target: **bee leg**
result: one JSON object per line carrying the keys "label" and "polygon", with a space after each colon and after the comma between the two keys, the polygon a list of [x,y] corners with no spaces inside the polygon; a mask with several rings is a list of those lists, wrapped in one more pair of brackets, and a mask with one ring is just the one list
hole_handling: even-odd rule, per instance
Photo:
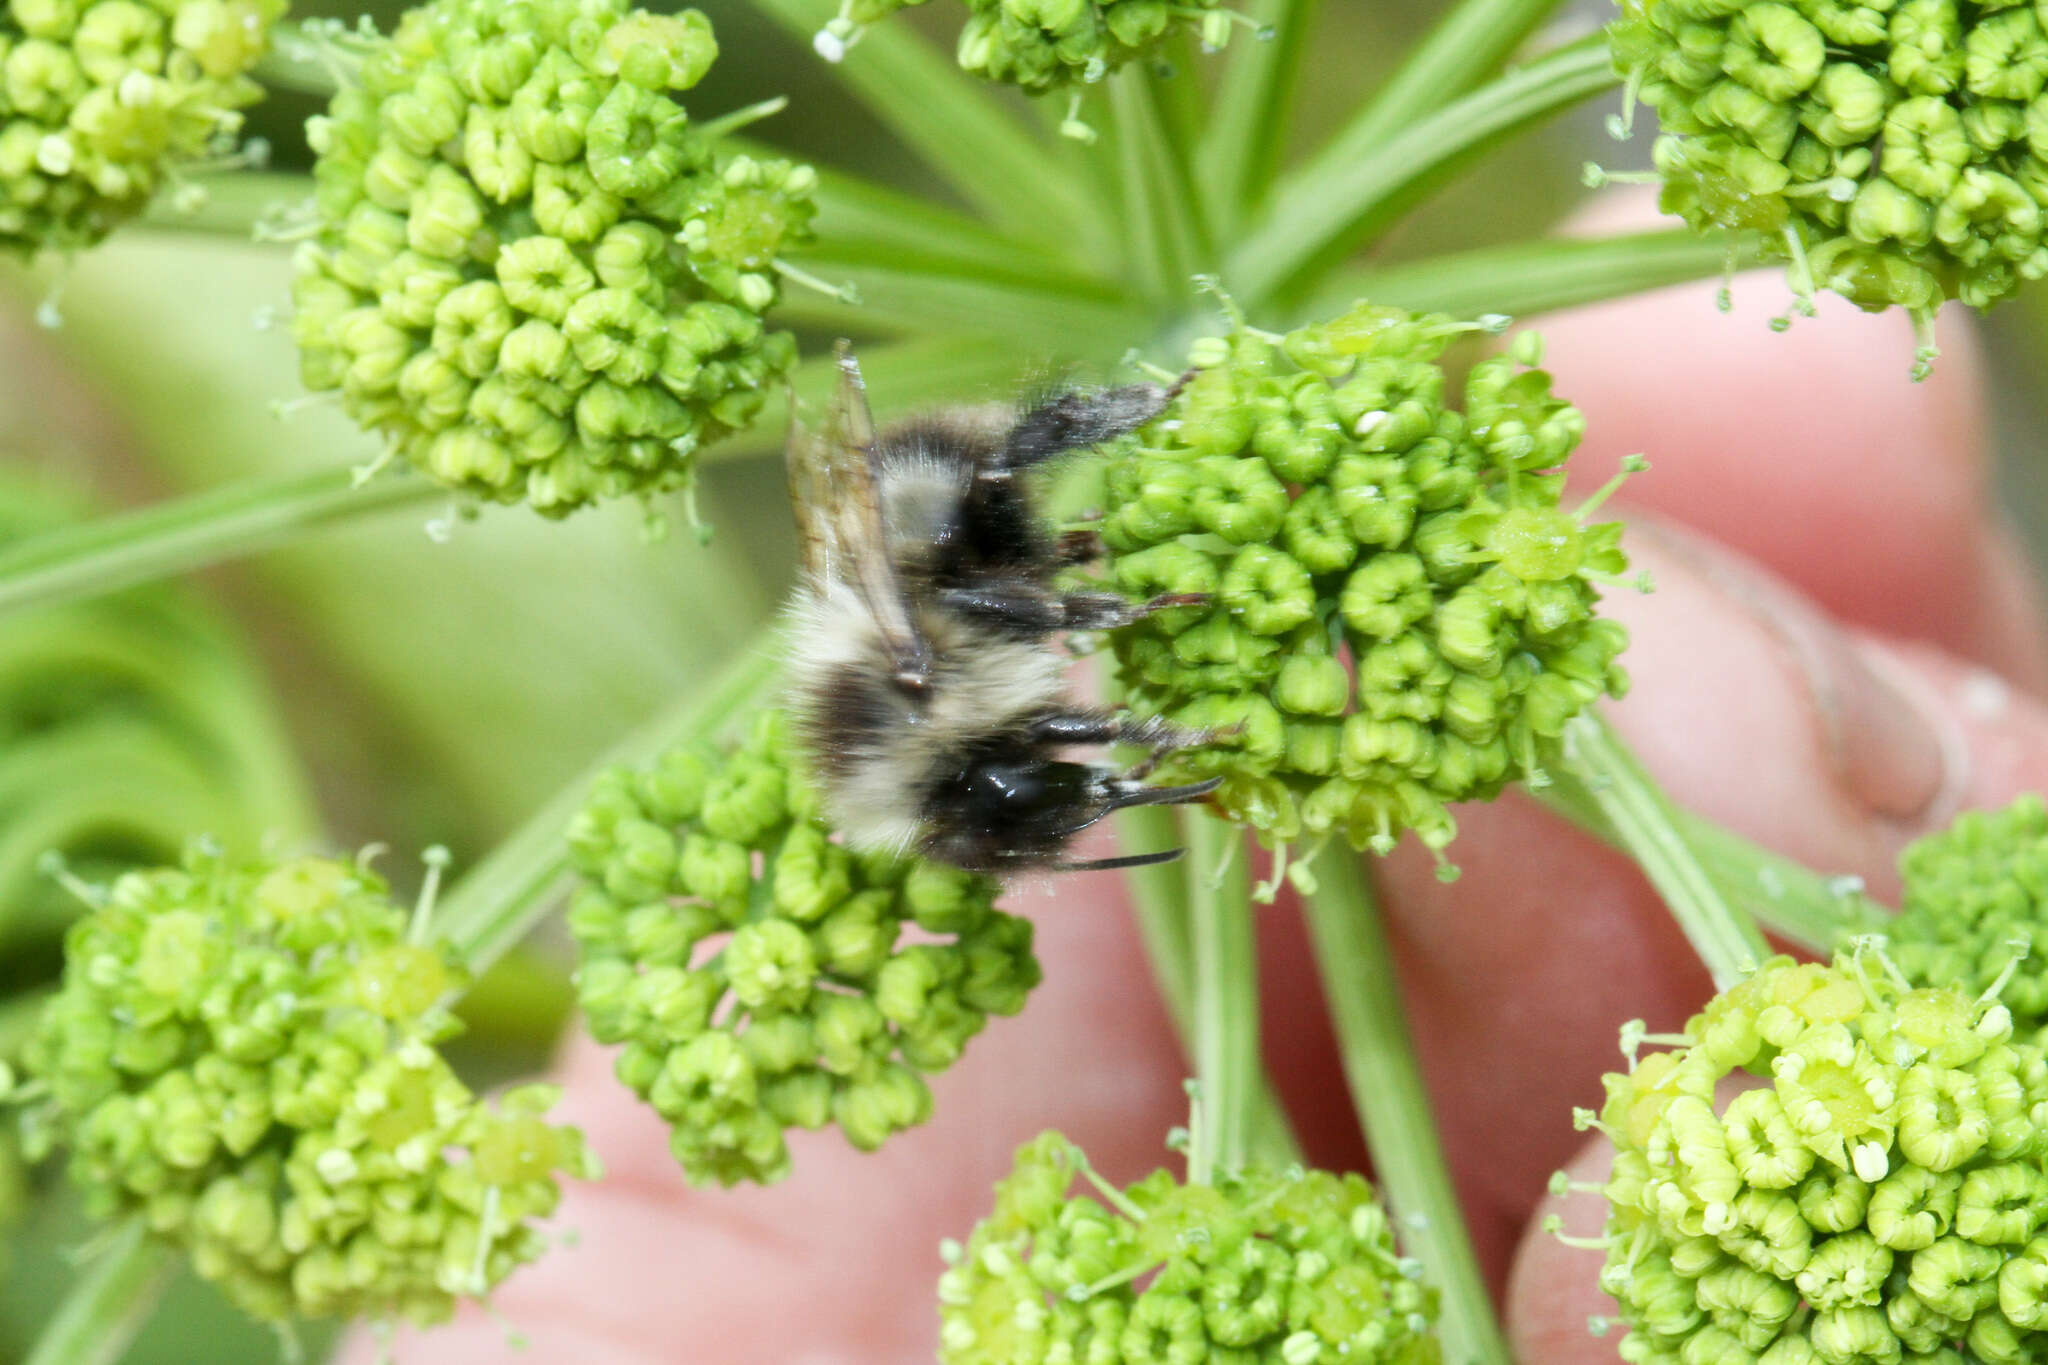
{"label": "bee leg", "polygon": [[1061,601],[1029,583],[998,583],[979,587],[945,589],[938,594],[938,601],[946,607],[988,620],[997,625],[1014,629],[1034,638],[1041,637],[1064,627],[1064,613]]}
{"label": "bee leg", "polygon": [[1034,718],[1028,725],[1029,736],[1035,741],[1048,744],[1077,745],[1107,744],[1123,738],[1127,721],[1109,712],[1089,710],[1047,713]]}
{"label": "bee leg", "polygon": [[1169,403],[1173,391],[1151,384],[1135,384],[1091,394],[1064,392],[1023,413],[1004,438],[1002,452],[994,463],[1004,474],[1031,466],[1062,453],[1100,444],[1134,431],[1156,417]]}
{"label": "bee leg", "polygon": [[1058,599],[1062,614],[1059,628],[1070,630],[1096,630],[1113,629],[1132,624],[1155,612],[1171,608],[1205,605],[1209,599],[1207,594],[1194,593],[1162,594],[1142,603],[1132,603],[1118,595],[1101,593],[1070,593]]}
{"label": "bee leg", "polygon": [[1081,528],[1064,532],[1055,543],[1052,558],[1055,565],[1065,567],[1092,563],[1101,557],[1104,552],[1104,546],[1098,533],[1091,528]]}
{"label": "bee leg", "polygon": [[1133,603],[1113,593],[1074,593],[1052,596],[1030,582],[995,581],[972,587],[945,588],[937,596],[941,605],[1037,636],[1060,630],[1085,631],[1111,629],[1131,624],[1156,611],[1169,608],[1203,605],[1209,600],[1206,594],[1163,594],[1143,603]]}

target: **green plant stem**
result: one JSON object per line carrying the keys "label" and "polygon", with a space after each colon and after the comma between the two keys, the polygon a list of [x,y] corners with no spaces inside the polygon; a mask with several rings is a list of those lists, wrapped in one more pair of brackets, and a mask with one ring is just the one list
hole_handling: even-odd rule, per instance
{"label": "green plant stem", "polygon": [[1190,1182],[1208,1183],[1215,1172],[1240,1169],[1246,1161],[1260,1071],[1258,970],[1246,852],[1240,829],[1219,819],[1198,816],[1189,821],[1189,875],[1192,881],[1191,939],[1194,973],[1193,1008],[1193,1052],[1200,1091],[1188,1171]]}
{"label": "green plant stem", "polygon": [[1191,276],[1214,266],[1214,248],[1187,158],[1160,106],[1157,82],[1141,63],[1133,63],[1110,80],[1112,127],[1124,198],[1123,219],[1130,233],[1127,260],[1140,288],[1159,301],[1186,299]]}
{"label": "green plant stem", "polygon": [[551,909],[571,874],[565,832],[599,772],[616,765],[642,762],[676,744],[713,736],[761,697],[780,664],[779,656],[771,650],[756,647],[727,665],[705,688],[690,692],[627,736],[557,792],[458,882],[435,913],[435,929],[453,945],[473,972],[481,972],[531,930]]}
{"label": "green plant stem", "polygon": [[[1772,933],[1811,953],[1826,956],[1847,936],[1882,930],[1886,916],[1860,893],[1860,881],[1850,877],[1828,877],[1793,860],[1760,847],[1705,818],[1680,808],[1675,810],[1677,828],[1722,893],[1751,914]],[[1545,806],[1611,846],[1628,851],[1584,780],[1568,769],[1554,775],[1552,786],[1531,794]]]}
{"label": "green plant stem", "polygon": [[1481,153],[1495,149],[1516,132],[1617,84],[1603,35],[1594,34],[1502,76],[1389,137],[1353,160],[1298,169],[1282,180],[1249,231],[1237,243],[1229,258],[1225,281],[1248,307],[1286,296],[1300,280],[1365,243],[1430,190]]}
{"label": "green plant stem", "polygon": [[194,208],[180,208],[172,195],[158,195],[144,213],[143,224],[152,229],[229,237],[246,241],[273,210],[305,201],[314,192],[311,176],[289,173],[240,170],[191,177],[192,183],[204,189],[204,196]]}
{"label": "green plant stem", "polygon": [[1358,299],[1468,318],[1492,312],[1518,318],[1715,276],[1731,268],[1744,268],[1760,260],[1755,237],[1699,233],[1678,227],[1592,239],[1539,240],[1453,253],[1392,266],[1340,272],[1295,313],[1303,320],[1333,316]]}
{"label": "green plant stem", "polygon": [[[330,468],[253,478],[11,543],[0,550],[0,612],[82,598],[247,556],[293,541],[312,529],[354,521],[398,509],[445,503],[456,495],[405,469],[390,469],[364,486],[355,488],[353,468]],[[1016,379],[1016,347],[997,338],[955,335],[894,344],[861,352],[874,403],[886,412],[980,394]],[[779,449],[784,436],[779,403],[768,420],[701,453],[700,463],[746,458]],[[814,405],[823,401],[834,375],[830,356],[819,356],[798,366],[790,381],[800,398]],[[529,516],[521,509],[504,509],[502,515]]]}
{"label": "green plant stem", "polygon": [[1471,1245],[1404,1018],[1389,945],[1368,874],[1358,856],[1341,847],[1323,852],[1313,866],[1316,888],[1304,901],[1315,955],[1345,1067],[1346,1077],[1374,1165],[1404,1244],[1442,1294],[1441,1332],[1446,1360],[1462,1365],[1508,1365],[1509,1356]]}
{"label": "green plant stem", "polygon": [[127,1220],[76,1281],[37,1339],[26,1365],[113,1365],[125,1352],[156,1306],[176,1269],[177,1257],[169,1247],[149,1237],[140,1217]]}
{"label": "green plant stem", "polygon": [[351,468],[327,469],[256,478],[17,541],[0,551],[0,614],[30,605],[100,594],[277,546],[318,527],[447,498],[448,494],[426,479],[394,470],[357,488]]}
{"label": "green plant stem", "polygon": [[[1192,1054],[1195,982],[1190,915],[1190,861],[1184,857],[1178,861],[1133,869],[1123,874],[1154,977],[1182,1045]],[[1278,1167],[1299,1159],[1299,1150],[1282,1107],[1261,1068],[1252,1105],[1248,1135],[1249,1155],[1259,1162]],[[1118,814],[1118,846],[1128,853],[1149,852],[1178,845],[1183,837],[1177,813],[1168,807],[1138,807]]]}
{"label": "green plant stem", "polygon": [[1685,833],[1676,809],[1597,709],[1570,723],[1565,734],[1563,762],[1582,783],[1621,844],[1648,877],[1720,990],[1739,983],[1771,953],[1752,916],[1731,903],[1705,868]]}

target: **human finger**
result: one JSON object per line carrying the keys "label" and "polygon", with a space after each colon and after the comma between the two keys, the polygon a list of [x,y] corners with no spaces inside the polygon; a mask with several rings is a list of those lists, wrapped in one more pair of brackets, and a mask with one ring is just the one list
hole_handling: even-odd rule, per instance
{"label": "human finger", "polygon": [[[1980,345],[1972,319],[1958,307],[1943,312],[1937,329],[1943,351],[1931,379],[1915,385],[1906,377],[1915,342],[1911,322],[1898,308],[1872,315],[1824,292],[1816,315],[1772,336],[1764,322],[1790,301],[1782,270],[1743,273],[1732,280],[1732,312],[1716,311],[1717,280],[1675,286],[1538,318],[1558,385],[1588,416],[1588,439],[1574,460],[1574,486],[1597,488],[1627,453],[1647,453],[1653,469],[1630,483],[1623,500],[1694,528],[1773,570],[1844,621],[1904,638],[1923,640],[1997,669],[2012,681],[2038,691],[2048,680],[2038,596],[2009,526],[1990,500],[1992,466]],[[1647,194],[1598,195],[1567,229],[1589,235],[1666,225]]]}

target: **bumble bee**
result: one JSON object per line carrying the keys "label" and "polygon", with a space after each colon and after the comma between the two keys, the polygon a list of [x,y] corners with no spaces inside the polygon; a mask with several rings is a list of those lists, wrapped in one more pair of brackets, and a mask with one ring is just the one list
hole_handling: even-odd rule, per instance
{"label": "bumble bee", "polygon": [[[1137,605],[1111,593],[1061,592],[1052,581],[1060,569],[1094,559],[1102,547],[1091,531],[1053,536],[1038,514],[1026,475],[1042,461],[1132,432],[1162,411],[1174,391],[1144,383],[1094,394],[1060,393],[1021,412],[980,407],[937,411],[877,433],[856,359],[844,341],[837,346],[838,387],[822,434],[793,423],[786,457],[804,569],[791,609],[790,705],[832,821],[852,848],[905,851],[976,872],[1124,867],[1170,861],[1180,849],[1076,863],[1064,857],[1072,837],[1120,807],[1196,802],[1220,781],[1148,787],[1143,780],[1168,752],[1215,738],[1214,734],[1079,706],[1067,695],[1057,632],[1117,628],[1164,608],[1202,604],[1202,594],[1167,594]],[[1060,759],[1063,747],[1113,742],[1145,744],[1151,755],[1128,771]]]}

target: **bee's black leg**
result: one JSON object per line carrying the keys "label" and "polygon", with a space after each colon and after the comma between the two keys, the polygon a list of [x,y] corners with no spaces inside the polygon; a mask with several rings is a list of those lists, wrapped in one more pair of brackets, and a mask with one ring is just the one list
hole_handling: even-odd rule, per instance
{"label": "bee's black leg", "polygon": [[1137,384],[1090,394],[1071,392],[1060,394],[1023,413],[1004,438],[1002,454],[995,464],[1006,473],[1031,466],[1057,455],[1109,441],[1144,426],[1164,409],[1175,391],[1152,384]]}
{"label": "bee's black leg", "polygon": [[1041,715],[1029,723],[1029,734],[1032,739],[1041,743],[1086,745],[1110,743],[1120,738],[1126,728],[1124,719],[1106,711],[1076,711]]}
{"label": "bee's black leg", "polygon": [[1132,603],[1119,595],[1104,593],[1073,593],[1052,597],[1032,583],[1000,581],[973,587],[944,588],[937,596],[942,605],[1016,629],[1035,638],[1060,630],[1105,630],[1130,624],[1162,609],[1203,605],[1209,600],[1205,594],[1163,594],[1143,603]]}
{"label": "bee's black leg", "polygon": [[1041,638],[1063,627],[1065,614],[1062,601],[1029,584],[996,583],[977,587],[944,588],[938,595],[939,601],[947,607],[979,617],[996,625],[1010,628],[1031,638]]}
{"label": "bee's black leg", "polygon": [[1091,563],[1100,558],[1104,552],[1104,546],[1098,533],[1093,528],[1081,528],[1062,533],[1054,545],[1052,558],[1056,566],[1065,567]]}
{"label": "bee's black leg", "polygon": [[1059,598],[1062,615],[1061,628],[1069,630],[1096,630],[1113,629],[1132,624],[1155,612],[1171,608],[1206,605],[1209,595],[1199,593],[1163,594],[1142,603],[1132,603],[1116,594],[1072,593]]}
{"label": "bee's black leg", "polygon": [[1096,744],[1123,743],[1150,748],[1151,754],[1137,766],[1119,776],[1125,780],[1140,778],[1152,771],[1164,757],[1177,750],[1212,742],[1226,732],[1210,729],[1189,729],[1158,716],[1141,717],[1096,710],[1048,713],[1032,720],[1028,731],[1035,741],[1057,744]]}

